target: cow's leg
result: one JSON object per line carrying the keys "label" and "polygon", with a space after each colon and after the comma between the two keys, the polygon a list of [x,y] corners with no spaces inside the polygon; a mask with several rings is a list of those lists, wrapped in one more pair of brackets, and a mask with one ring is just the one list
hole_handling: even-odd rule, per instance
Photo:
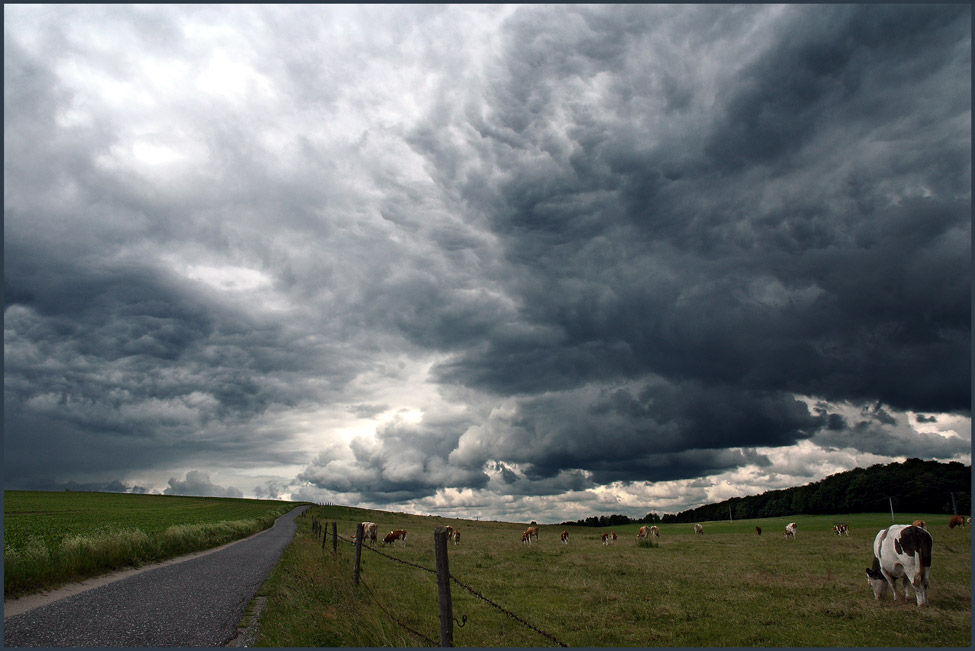
{"label": "cow's leg", "polygon": [[892,590],[893,594],[893,598],[895,602],[899,600],[899,595],[897,583],[899,577],[895,577],[882,567],[881,572],[886,579]]}

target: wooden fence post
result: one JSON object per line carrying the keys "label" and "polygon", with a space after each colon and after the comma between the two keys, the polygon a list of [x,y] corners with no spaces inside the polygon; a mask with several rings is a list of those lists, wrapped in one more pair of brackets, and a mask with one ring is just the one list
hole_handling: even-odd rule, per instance
{"label": "wooden fence post", "polygon": [[439,615],[440,619],[440,647],[453,647],[453,620],[447,547],[447,530],[443,527],[436,527],[434,536],[438,590]]}
{"label": "wooden fence post", "polygon": [[363,526],[361,522],[357,524],[356,533],[355,549],[354,568],[353,579],[354,577],[354,584],[357,588],[359,584],[361,548],[364,531]]}
{"label": "wooden fence post", "polygon": [[333,547],[333,555],[337,553],[337,524],[334,520],[332,523]]}

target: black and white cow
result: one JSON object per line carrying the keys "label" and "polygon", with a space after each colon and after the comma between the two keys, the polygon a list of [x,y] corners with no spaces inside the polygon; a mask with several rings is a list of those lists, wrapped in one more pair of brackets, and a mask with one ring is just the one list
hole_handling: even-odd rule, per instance
{"label": "black and white cow", "polygon": [[909,596],[908,583],[913,587],[918,607],[928,605],[927,593],[932,557],[933,540],[929,532],[919,527],[911,525],[893,525],[878,532],[873,545],[874,557],[872,568],[867,568],[868,583],[874,591],[875,599],[881,599],[885,597],[889,585],[893,591],[893,597],[896,602],[899,598],[896,582],[903,577],[905,601]]}

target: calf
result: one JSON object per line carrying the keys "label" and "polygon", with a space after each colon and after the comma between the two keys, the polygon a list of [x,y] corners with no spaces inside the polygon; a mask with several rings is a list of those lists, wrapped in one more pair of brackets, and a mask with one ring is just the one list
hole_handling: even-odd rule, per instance
{"label": "calf", "polygon": [[794,522],[790,522],[785,528],[785,538],[788,539],[790,538],[795,539],[797,538],[797,524]]}
{"label": "calf", "polygon": [[568,544],[569,542],[569,532],[564,530],[561,534],[561,539],[560,539],[562,544]]}
{"label": "calf", "polygon": [[912,524],[912,526],[920,527],[921,528],[926,530],[926,522],[922,520],[915,520]]}
{"label": "calf", "polygon": [[932,557],[933,538],[925,529],[912,525],[893,525],[878,532],[873,545],[874,557],[872,567],[866,569],[869,584],[878,600],[885,597],[888,585],[892,588],[894,601],[900,598],[896,584],[899,579],[904,579],[904,600],[909,597],[908,584],[913,587],[918,607],[928,605],[927,593]]}
{"label": "calf", "polygon": [[659,528],[655,525],[650,526],[650,534],[657,543],[660,539],[660,533]]}
{"label": "calf", "polygon": [[955,515],[951,517],[949,524],[949,528],[953,528],[957,526],[965,527],[965,518],[960,515]]}
{"label": "calf", "polygon": [[755,528],[757,535],[761,536],[762,532],[762,530],[760,526],[756,526]]}
{"label": "calf", "polygon": [[694,527],[695,534],[702,535],[704,535],[704,529],[702,525],[700,524],[696,523],[692,526]]}
{"label": "calf", "polygon": [[397,540],[401,541],[403,547],[405,547],[405,543],[407,532],[406,530],[395,530],[388,533],[383,540],[384,545],[393,543]]}

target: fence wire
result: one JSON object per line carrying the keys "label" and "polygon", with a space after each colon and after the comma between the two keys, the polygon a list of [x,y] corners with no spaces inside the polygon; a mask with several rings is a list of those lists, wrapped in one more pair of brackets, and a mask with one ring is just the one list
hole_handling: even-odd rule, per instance
{"label": "fence wire", "polygon": [[432,647],[439,646],[439,643],[410,627],[402,622],[393,615],[385,608],[372,588],[360,578],[360,585],[362,585],[367,589],[376,605],[395,623],[404,629],[421,639]]}
{"label": "fence wire", "polygon": [[[568,648],[568,645],[560,641],[553,635],[535,626],[481,594],[473,588],[457,579],[454,575],[450,574],[450,579],[473,595],[530,629],[555,642],[558,646]],[[379,555],[402,564],[416,568],[436,575],[438,571],[391,556],[369,546],[363,545],[362,548],[367,549]],[[377,598],[376,603],[391,619],[402,627],[429,642],[434,646],[439,645],[422,634],[411,629],[397,620],[381,605]],[[337,538],[342,541],[352,543],[353,541],[336,534]],[[375,599],[375,592],[370,589],[371,593]]]}
{"label": "fence wire", "polygon": [[544,631],[533,625],[484,596],[470,586],[463,583],[451,574],[450,579],[476,597],[484,601],[525,626],[550,639],[561,647],[568,647],[568,645],[560,641],[553,635]]}
{"label": "fence wire", "polygon": [[[433,574],[437,573],[435,569],[427,568],[417,564],[394,557],[384,553],[376,549],[363,544],[362,549],[366,549],[384,557],[399,563],[419,569]],[[347,542],[352,543],[352,541],[341,536],[337,536],[338,539]]]}

